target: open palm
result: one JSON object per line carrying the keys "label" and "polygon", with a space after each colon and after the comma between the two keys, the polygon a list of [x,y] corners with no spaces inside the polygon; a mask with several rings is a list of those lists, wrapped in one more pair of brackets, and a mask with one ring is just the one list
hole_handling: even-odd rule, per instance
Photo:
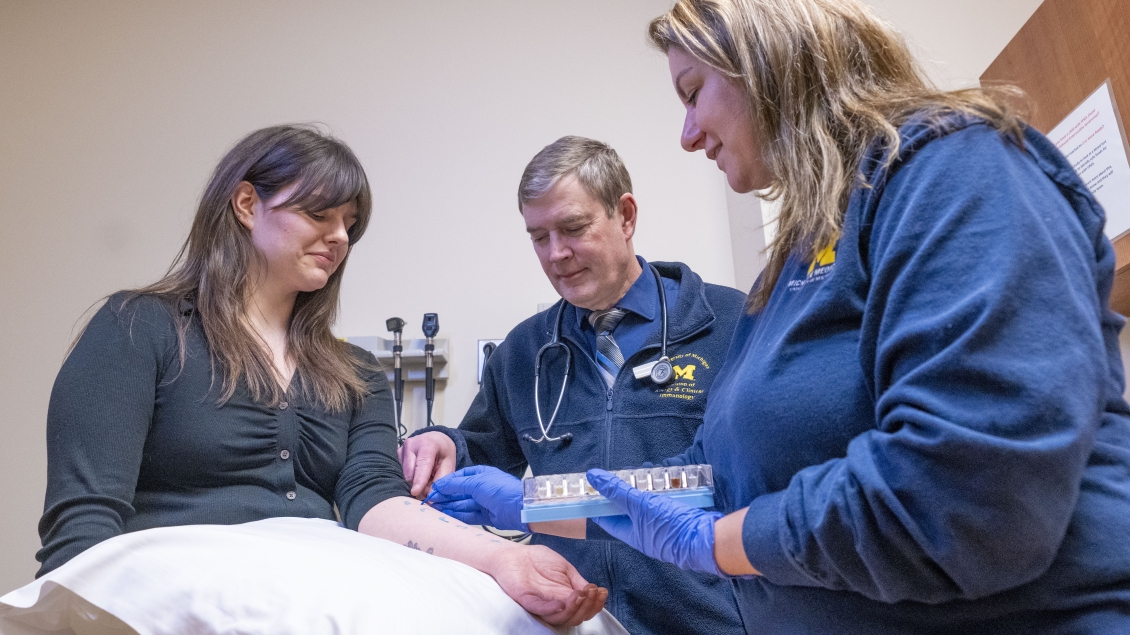
{"label": "open palm", "polygon": [[499,553],[490,573],[506,593],[528,611],[551,625],[575,626],[593,617],[602,610],[608,594],[607,590],[586,581],[569,562],[552,550],[543,546],[524,546],[519,548],[505,549]]}

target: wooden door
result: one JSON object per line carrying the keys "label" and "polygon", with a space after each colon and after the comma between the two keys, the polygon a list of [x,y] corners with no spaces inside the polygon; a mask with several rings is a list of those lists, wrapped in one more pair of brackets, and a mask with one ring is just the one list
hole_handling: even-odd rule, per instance
{"label": "wooden door", "polygon": [[[1120,108],[1123,130],[1130,131],[1130,29],[1130,0],[1045,0],[1019,32],[981,77],[982,84],[1005,83],[1016,85],[1025,91],[1032,100],[1034,110],[1029,120],[1032,126],[1046,134],[1109,78],[1116,106]],[[1130,232],[1113,240],[1116,253],[1116,274],[1111,296],[1111,307],[1120,313],[1130,315]]]}

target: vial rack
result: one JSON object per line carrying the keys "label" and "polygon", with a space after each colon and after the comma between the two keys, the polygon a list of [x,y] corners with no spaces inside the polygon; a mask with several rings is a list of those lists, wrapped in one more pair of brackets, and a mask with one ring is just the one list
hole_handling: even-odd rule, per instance
{"label": "vial rack", "polygon": [[[534,476],[523,479],[523,508],[520,516],[523,523],[552,521],[613,515],[622,513],[613,503],[594,490],[583,472],[567,474]],[[669,496],[691,506],[703,508],[714,506],[712,469],[710,465],[693,465],[620,470],[611,472],[632,487]]]}

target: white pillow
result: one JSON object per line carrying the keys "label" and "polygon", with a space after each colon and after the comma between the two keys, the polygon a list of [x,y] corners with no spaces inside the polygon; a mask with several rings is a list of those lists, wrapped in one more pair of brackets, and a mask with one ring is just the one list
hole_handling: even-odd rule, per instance
{"label": "white pillow", "polygon": [[445,633],[616,635],[628,634],[607,611],[575,629],[546,627],[510,599],[489,576],[465,565],[345,529],[330,521],[292,518],[278,518],[231,526],[205,525],[159,528],[126,534],[100,543],[38,580],[0,598],[0,635],[43,635],[47,633],[171,635],[268,634],[275,635]]}

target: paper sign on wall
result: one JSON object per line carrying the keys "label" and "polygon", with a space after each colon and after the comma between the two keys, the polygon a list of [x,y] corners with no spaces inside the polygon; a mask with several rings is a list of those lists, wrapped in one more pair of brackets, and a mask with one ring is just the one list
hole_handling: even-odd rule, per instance
{"label": "paper sign on wall", "polygon": [[1050,132],[1048,137],[1065,156],[1106,212],[1105,233],[1111,240],[1130,229],[1130,163],[1108,79],[1067,117]]}

